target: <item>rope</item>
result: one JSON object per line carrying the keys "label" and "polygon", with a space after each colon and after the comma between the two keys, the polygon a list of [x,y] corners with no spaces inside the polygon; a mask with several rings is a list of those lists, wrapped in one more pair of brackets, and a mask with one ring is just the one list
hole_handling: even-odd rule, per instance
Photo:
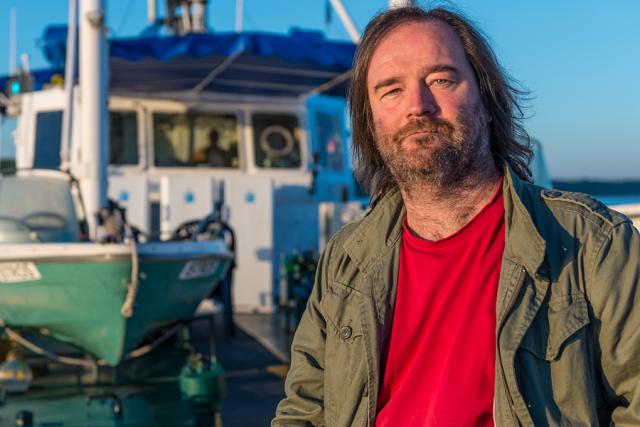
{"label": "rope", "polygon": [[8,327],[5,326],[5,332],[9,337],[12,340],[31,351],[35,353],[63,364],[73,365],[87,367],[91,367],[95,364],[92,361],[85,359],[60,356],[48,351],[26,339],[19,334]]}
{"label": "rope", "polygon": [[[80,358],[76,358],[64,356],[60,356],[41,347],[25,338],[17,332],[6,326],[3,326],[5,332],[10,339],[34,353],[63,364],[79,366],[90,368],[96,363],[100,366],[104,366],[108,364],[102,359],[94,361]],[[183,324],[177,324],[171,328],[161,336],[152,342],[133,350],[124,356],[123,360],[130,360],[145,355],[165,342],[179,331]]]}
{"label": "rope", "polygon": [[138,274],[139,266],[137,248],[134,237],[130,239],[131,253],[131,262],[132,266],[131,271],[131,281],[128,286],[128,292],[125,300],[122,306],[121,311],[122,316],[127,319],[132,317],[133,313],[133,308],[138,291],[139,285]]}

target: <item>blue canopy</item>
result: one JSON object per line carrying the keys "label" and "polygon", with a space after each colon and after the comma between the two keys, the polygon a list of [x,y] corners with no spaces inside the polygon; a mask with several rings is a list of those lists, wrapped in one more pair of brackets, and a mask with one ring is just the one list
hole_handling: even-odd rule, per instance
{"label": "blue canopy", "polygon": [[[287,35],[281,35],[257,32],[194,34],[183,36],[154,36],[125,39],[110,40],[110,88],[113,93],[150,93],[180,91],[192,91],[196,93],[224,93],[249,95],[294,96],[317,92],[340,96],[345,96],[355,49],[355,44],[326,40],[321,33],[295,30]],[[46,29],[41,42],[45,55],[56,69],[34,73],[34,88],[40,88],[44,82],[38,79],[49,77],[55,72],[62,73],[66,40],[66,27],[57,26]],[[0,89],[5,88],[0,79]]]}

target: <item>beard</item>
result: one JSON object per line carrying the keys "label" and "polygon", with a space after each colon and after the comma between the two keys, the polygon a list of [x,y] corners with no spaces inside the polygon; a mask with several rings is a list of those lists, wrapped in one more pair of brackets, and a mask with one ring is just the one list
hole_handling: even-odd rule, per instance
{"label": "beard", "polygon": [[[408,190],[419,184],[425,184],[443,189],[450,189],[462,185],[467,179],[486,166],[486,160],[492,161],[488,143],[488,128],[484,120],[485,114],[481,102],[477,102],[469,107],[461,109],[456,116],[457,125],[441,118],[425,116],[416,119],[394,132],[383,132],[380,125],[376,122],[376,144],[382,159],[400,188]],[[417,132],[426,132],[419,135],[413,135]]]}

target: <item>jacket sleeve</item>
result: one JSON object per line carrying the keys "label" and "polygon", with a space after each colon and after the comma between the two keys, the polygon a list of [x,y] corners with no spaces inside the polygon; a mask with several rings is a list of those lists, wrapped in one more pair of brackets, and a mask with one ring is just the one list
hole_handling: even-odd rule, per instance
{"label": "jacket sleeve", "polygon": [[276,410],[276,416],[271,423],[272,427],[279,426],[324,426],[324,370],[326,330],[326,321],[321,306],[321,302],[324,291],[327,287],[328,273],[328,267],[333,241],[331,241],[320,258],[316,274],[315,282],[304,313],[295,334],[291,348],[291,364],[285,383],[285,392],[286,396],[279,404]]}
{"label": "jacket sleeve", "polygon": [[596,252],[592,275],[590,296],[593,310],[595,338],[598,344],[594,358],[601,370],[601,379],[605,399],[612,409],[612,425],[640,425],[640,235],[628,220],[616,225]]}

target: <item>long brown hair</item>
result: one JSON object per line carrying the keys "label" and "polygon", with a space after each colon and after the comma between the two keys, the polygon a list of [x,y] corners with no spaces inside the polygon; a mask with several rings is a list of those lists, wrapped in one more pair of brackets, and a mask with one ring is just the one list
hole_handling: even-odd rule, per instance
{"label": "long brown hair", "polygon": [[524,118],[521,100],[528,94],[524,90],[517,88],[499,64],[495,55],[482,33],[460,14],[443,8],[425,10],[416,6],[408,6],[388,10],[375,17],[367,26],[354,58],[349,98],[353,143],[353,153],[357,179],[371,196],[374,202],[397,185],[381,157],[376,146],[373,119],[367,91],[367,76],[371,58],[380,41],[394,29],[406,23],[418,21],[432,20],[439,21],[451,27],[460,38],[467,58],[475,74],[484,106],[491,119],[489,124],[490,148],[497,167],[502,170],[506,162],[521,179],[531,181],[529,165],[532,155],[530,139],[521,122]]}

